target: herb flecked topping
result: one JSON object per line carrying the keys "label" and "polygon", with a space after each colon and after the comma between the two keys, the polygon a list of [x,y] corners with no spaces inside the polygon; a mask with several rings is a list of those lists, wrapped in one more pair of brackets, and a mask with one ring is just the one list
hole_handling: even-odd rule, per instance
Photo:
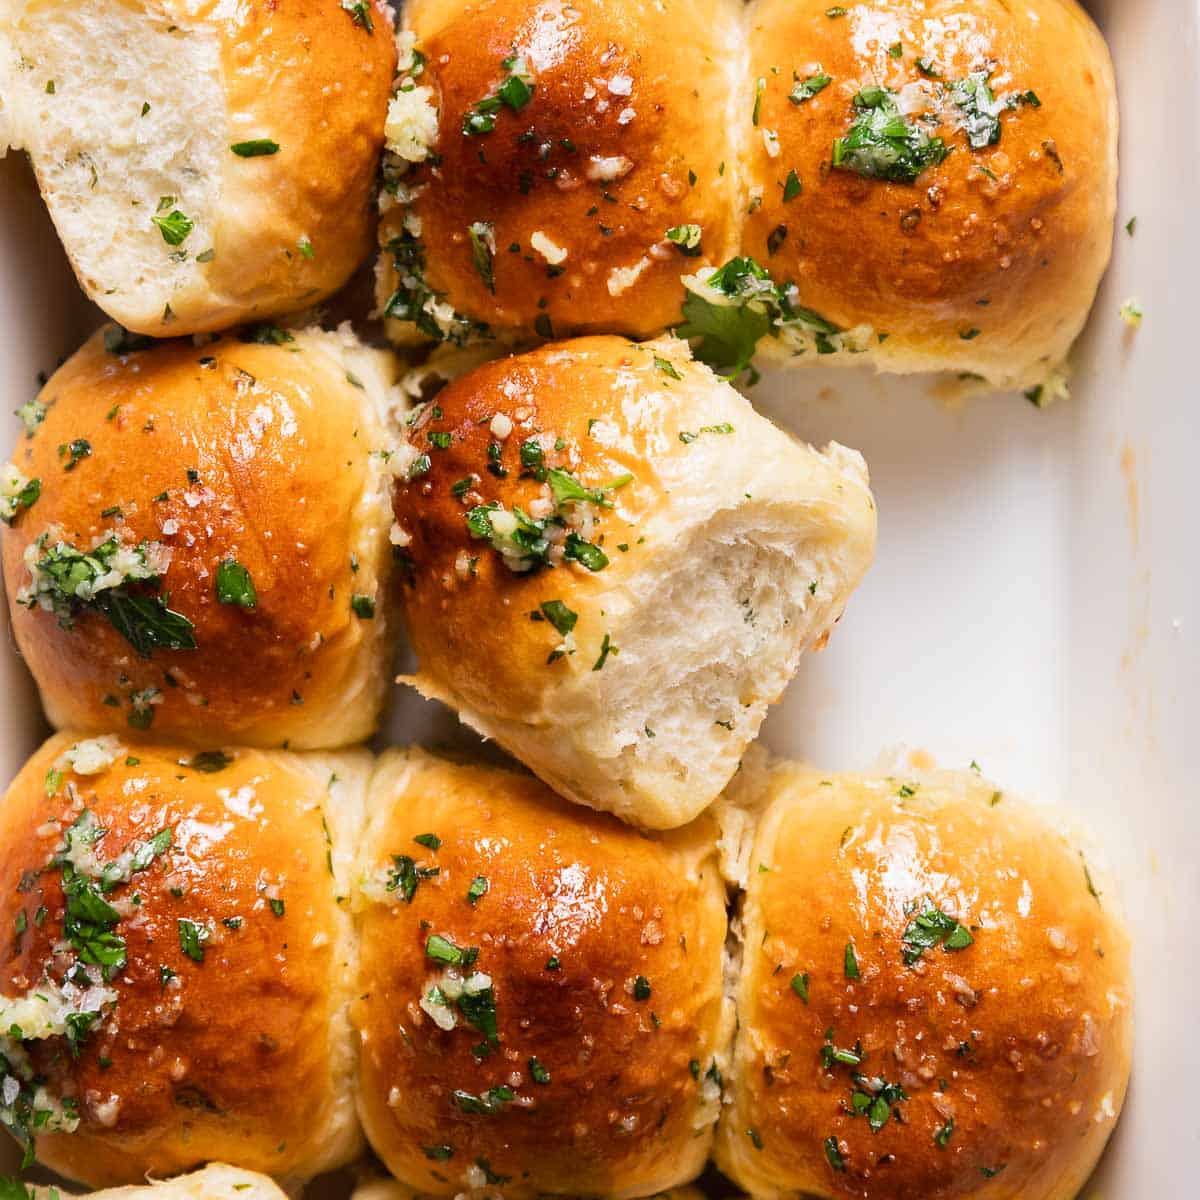
{"label": "herb flecked topping", "polygon": [[941,163],[950,151],[941,138],[929,134],[899,110],[895,91],[879,86],[869,86],[859,91],[852,99],[855,115],[848,133],[833,142],[832,167],[871,178],[911,185],[926,168]]}
{"label": "herb flecked topping", "polygon": [[136,545],[123,545],[114,533],[106,535],[88,551],[81,551],[62,540],[49,528],[25,549],[24,560],[31,581],[17,592],[16,602],[28,608],[38,607],[55,615],[61,627],[69,630],[80,616],[91,611],[101,613],[141,656],[148,657],[154,649],[195,649],[194,626],[188,618],[168,607],[165,597],[154,592],[170,560],[170,550],[157,543],[144,541]]}

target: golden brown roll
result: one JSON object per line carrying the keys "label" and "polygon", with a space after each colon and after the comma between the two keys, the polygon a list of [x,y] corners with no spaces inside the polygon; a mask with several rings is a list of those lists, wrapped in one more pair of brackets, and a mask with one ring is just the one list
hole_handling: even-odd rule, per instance
{"label": "golden brown roll", "polygon": [[532,777],[506,769],[456,764],[420,753],[392,751],[381,759],[369,788],[370,815],[361,862],[361,998],[353,1014],[362,1039],[360,1110],[371,1146],[404,1187],[441,1197],[495,1186],[513,1200],[545,1194],[642,1197],[698,1175],[711,1144],[732,1017],[721,986],[726,903],[710,820],[653,840],[610,818],[567,805]]}
{"label": "golden brown roll", "polygon": [[[90,1200],[285,1200],[286,1195],[273,1180],[263,1175],[222,1164],[211,1164],[191,1173],[170,1179],[86,1193]],[[57,1187],[31,1186],[24,1191],[28,1200],[56,1200],[57,1196],[69,1196],[74,1194]]]}
{"label": "golden brown roll", "polygon": [[10,930],[0,974],[0,1120],[49,1167],[93,1187],[132,1183],[218,1160],[296,1183],[350,1160],[362,1147],[353,1102],[355,1061],[347,1017],[356,951],[344,884],[371,760],[363,753],[308,755],[243,750],[196,752],[111,736],[76,741],[57,734],[34,755],[8,790],[0,810],[0,926]]}
{"label": "golden brown roll", "polygon": [[200,346],[179,340],[146,348],[110,327],[93,338],[51,378],[38,399],[22,408],[27,430],[0,485],[10,526],[4,532],[4,565],[15,637],[39,685],[48,717],[56,726],[98,731],[126,725],[205,746],[226,742],[316,748],[360,741],[373,730],[387,682],[390,450],[383,414],[394,369],[390,355],[362,349],[348,334],[290,334],[267,326],[254,331],[269,344],[228,337]]}
{"label": "golden brown roll", "polygon": [[562,343],[483,366],[444,388],[410,425],[409,463],[395,498],[406,623],[421,667],[414,686],[454,707],[466,723],[504,746],[563,795],[647,827],[668,828],[690,820],[719,794],[806,650],[822,645],[874,555],[875,513],[862,457],[835,444],[820,452],[796,441],[762,418],[726,383],[690,360],[685,343],[672,338],[638,345],[614,337]]}
{"label": "golden brown roll", "polygon": [[0,18],[0,153],[6,142],[27,149],[52,216],[85,293],[127,328],[160,336],[205,331],[308,307],[339,288],[363,259],[371,242],[370,205],[396,57],[390,10],[375,0],[292,0],[234,5],[163,0],[92,0],[81,6],[52,0],[15,0]]}
{"label": "golden brown roll", "polygon": [[859,1197],[866,1200],[949,1200],[953,1197],[1071,1200],[1082,1187],[1115,1124],[1126,1089],[1132,1046],[1129,940],[1087,861],[1067,838],[974,772],[931,772],[893,778],[830,776],[783,765],[763,778],[750,773],[743,794],[767,805],[747,860],[740,930],[743,954],[736,994],[739,1028],[732,1073],[732,1105],[723,1112],[716,1153],[720,1168],[753,1196]]}
{"label": "golden brown roll", "polygon": [[[1114,78],[1107,47],[1089,17],[1071,0],[1034,0],[1015,7],[989,1],[889,0],[830,8],[824,0],[756,0],[749,11],[750,87],[739,117],[752,131],[745,145],[744,175],[750,198],[742,245],[780,287],[766,298],[779,337],[765,337],[759,347],[785,357],[798,351],[824,362],[856,362],[856,350],[887,371],[948,370],[980,376],[998,387],[1036,387],[1057,371],[1084,322],[1110,253],[1115,205],[1117,117]],[[735,287],[747,296],[762,281]]]}
{"label": "golden brown roll", "polygon": [[417,0],[404,8],[405,26],[417,54],[406,51],[389,113],[379,298],[393,336],[461,340],[486,325],[493,334],[527,339],[590,332],[653,335],[678,319],[684,271],[722,262],[735,250],[740,219],[729,115],[734,112],[742,5],[735,0],[542,0],[532,5],[517,0]]}

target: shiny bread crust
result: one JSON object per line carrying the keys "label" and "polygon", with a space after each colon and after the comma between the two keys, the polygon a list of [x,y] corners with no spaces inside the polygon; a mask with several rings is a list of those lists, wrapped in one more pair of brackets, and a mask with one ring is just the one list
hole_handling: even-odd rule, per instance
{"label": "shiny bread crust", "polygon": [[[778,321],[758,342],[765,360],[836,365],[870,362],[887,371],[953,371],[969,382],[1030,389],[1041,403],[1061,389],[1067,352],[1083,326],[1110,254],[1116,198],[1117,107],[1112,62],[1094,22],[1073,0],[1036,0],[1012,9],[996,3],[911,0],[829,7],[823,0],[755,0],[753,4],[543,3],[415,4],[405,22],[425,60],[416,80],[438,110],[436,138],[427,157],[403,173],[398,203],[385,196],[382,244],[407,234],[444,314],[459,314],[441,333],[524,342],[579,332],[622,332],[642,338],[688,319],[680,279],[748,254],[786,291],[791,314],[807,311],[815,321]],[[914,130],[942,140],[946,157],[897,182],[834,167],[835,149],[861,114],[854,97],[875,86],[887,88]],[[492,132],[467,137],[461,123],[479,100],[496,96],[513,53],[529,66],[534,91],[519,111],[500,105]],[[612,184],[578,186],[576,159],[592,153],[623,157],[629,173]],[[684,221],[702,229],[696,258],[645,246]],[[478,221],[495,227],[489,279],[480,272],[467,228]],[[381,257],[380,304],[395,294],[398,277],[388,251]],[[605,84],[618,71],[633,82],[630,98],[605,96]],[[566,257],[552,264],[529,247],[535,231]],[[638,115],[619,131],[609,126],[626,99]],[[612,269],[632,267],[627,290],[611,293]],[[408,340],[417,327],[391,320],[389,333]],[[697,179],[676,198],[685,168]],[[969,135],[972,119],[989,127]]]}
{"label": "shiny bread crust", "polygon": [[[106,984],[115,994],[74,1057],[62,1036],[24,1043],[53,1096],[75,1096],[81,1120],[78,1130],[38,1136],[37,1155],[44,1165],[95,1188],[135,1183],[223,1160],[294,1184],[350,1161],[362,1148],[352,1100],[354,1066],[347,1015],[353,981],[355,947],[345,891],[333,869],[354,839],[369,760],[363,753],[306,756],[244,749],[197,758],[189,747],[121,740],[104,767],[82,775],[61,761],[64,752],[86,740],[59,733],[43,745],[17,776],[0,805],[0,925],[26,931],[7,943],[0,975],[0,993],[10,998],[37,991],[79,956],[75,949],[55,950],[64,940],[64,870],[53,862],[64,846],[64,832],[86,810],[105,833],[93,847],[96,864],[115,861],[122,851],[169,829],[171,846],[105,896],[123,914],[114,931],[125,940],[125,963]],[[206,930],[199,961],[188,947],[181,921]]]}
{"label": "shiny bread crust", "polygon": [[[354,1014],[362,1045],[360,1109],[373,1149],[402,1184],[424,1194],[447,1196],[487,1183],[485,1173],[507,1177],[503,1194],[519,1199],[550,1193],[635,1197],[689,1181],[699,1172],[710,1145],[720,1091],[705,1079],[715,1062],[722,1065],[732,1022],[721,979],[726,907],[711,821],[651,839],[605,815],[570,806],[525,772],[451,761],[413,750],[391,751],[380,760],[370,788],[370,814],[360,869],[368,887],[360,916],[362,986]],[[492,1045],[459,1014],[455,1028],[441,1029],[420,1003],[447,968],[426,953],[431,935],[479,952],[459,975],[485,974],[494,992],[498,1036]],[[409,857],[423,873],[409,902],[384,884],[399,855]],[[455,1094],[481,1097],[499,1085],[510,1090],[494,1112],[465,1111]]]}
{"label": "shiny bread crust", "polygon": [[[765,81],[759,104],[759,128],[776,134],[780,153],[772,159],[760,137],[749,140],[745,164],[746,187],[761,190],[762,202],[746,217],[742,251],[768,265],[774,277],[796,283],[800,302],[842,328],[865,326],[862,339],[879,368],[902,371],[949,369],[979,375],[1002,387],[1033,387],[1061,365],[1084,322],[1110,255],[1116,198],[1116,92],[1109,52],[1089,15],[1065,0],[1032,0],[1013,10],[999,4],[921,0],[849,5],[844,17],[830,19],[824,0],[757,0],[748,10],[751,77]],[[939,120],[917,126],[942,137],[950,153],[911,184],[874,179],[831,166],[831,148],[854,119],[853,97],[867,85],[883,85],[902,98],[922,88]],[[972,149],[952,85],[983,71],[1000,107],[998,141]],[[801,104],[788,99],[796,81],[820,72],[832,80]],[[784,196],[790,170],[796,173],[799,194]]]}
{"label": "shiny bread crust", "polygon": [[[142,723],[150,736],[180,737],[204,747],[230,742],[308,748],[353,743],[372,732],[386,685],[389,478],[384,476],[385,427],[367,392],[350,381],[334,335],[298,335],[280,345],[245,342],[231,335],[201,347],[181,339],[118,355],[104,348],[113,327],[96,335],[51,377],[36,402],[45,419],[16,444],[13,462],[25,476],[41,480],[41,496],[2,535],[13,635],[40,688],[47,715],[56,726],[95,732]],[[171,553],[157,594],[193,624],[196,649],[155,649],[146,658],[100,613],[86,609],[65,628],[53,613],[19,600],[32,577],[23,555],[46,532],[84,552],[110,532],[128,546],[155,542]],[[253,607],[220,601],[216,585],[221,565],[232,560],[248,571],[257,597]],[[355,596],[369,597],[375,617],[367,620],[353,609]]]}
{"label": "shiny bread crust", "polygon": [[[748,862],[740,922],[741,962],[736,992],[740,1030],[734,1056],[732,1098],[719,1130],[716,1163],[754,1197],[803,1195],[896,1200],[982,1196],[1003,1200],[1071,1200],[1085,1183],[1120,1113],[1132,1056],[1130,945],[1100,875],[1068,837],[974,772],[937,772],[889,777],[827,775],[782,764],[768,775],[757,799],[766,804]],[[931,906],[953,920],[913,956],[913,921]],[[907,1095],[874,1113],[856,1108],[855,1092],[873,1101],[881,1089],[862,1079],[901,1086]],[[828,1057],[848,1050],[860,1063]]]}
{"label": "shiny bread crust", "polygon": [[[531,334],[536,326],[559,337],[595,332],[650,336],[675,321],[684,295],[679,274],[707,263],[718,266],[736,247],[739,201],[724,112],[730,96],[741,7],[730,0],[636,0],[522,3],[518,0],[430,0],[406,6],[404,21],[427,63],[418,83],[434,87],[439,114],[435,156],[410,171],[404,183],[419,193],[410,208],[422,227],[428,285],[456,309],[500,333]],[[532,98],[519,110],[502,109],[490,134],[463,136],[463,118],[502,84],[512,54],[521,54],[532,76]],[[490,287],[477,268],[467,228],[478,221],[492,225],[495,248]],[[689,224],[701,226],[700,254],[688,258],[666,238],[668,229]],[[384,245],[399,232],[406,214],[403,205],[385,212],[380,235]],[[539,234],[554,247],[547,258]]]}

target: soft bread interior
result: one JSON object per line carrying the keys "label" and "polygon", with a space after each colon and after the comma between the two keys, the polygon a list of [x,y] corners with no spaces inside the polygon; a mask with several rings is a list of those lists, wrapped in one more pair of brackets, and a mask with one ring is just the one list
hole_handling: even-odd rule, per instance
{"label": "soft bread interior", "polygon": [[[870,562],[874,542],[847,512],[817,511],[791,499],[751,500],[714,513],[658,552],[652,568],[603,601],[611,648],[601,667],[580,672],[571,685],[555,690],[541,719],[522,721],[483,713],[449,695],[426,674],[414,681],[423,694],[454,704],[465,723],[502,744],[563,795],[647,828],[664,829],[684,824],[714,800],[735,773],[747,745],[754,739],[771,703],[783,692],[805,651],[821,646]],[[833,456],[845,469],[845,480],[865,492],[865,472],[857,455],[834,446]]]}
{"label": "soft bread interior", "polygon": [[[159,318],[163,300],[197,282],[204,269],[195,259],[212,247],[225,127],[219,44],[213,26],[186,22],[178,6],[102,0],[80,4],[11,0],[0,19],[5,59],[4,133],[14,147],[28,150],[53,220],[83,285],[92,295],[112,298],[105,305],[117,313],[133,312]],[[177,245],[169,244],[153,217],[166,218],[181,212],[193,226]],[[168,226],[172,237],[183,225],[177,221]]]}
{"label": "soft bread interior", "polygon": [[663,562],[613,640],[621,652],[610,664],[617,669],[600,681],[608,727],[595,730],[614,781],[667,794],[700,790],[714,796],[733,773],[746,743],[754,738],[770,704],[778,697],[796,670],[801,653],[826,633],[832,621],[829,599],[840,593],[838,547],[823,539],[797,539],[794,518],[785,506],[753,505],[720,514],[698,528]]}

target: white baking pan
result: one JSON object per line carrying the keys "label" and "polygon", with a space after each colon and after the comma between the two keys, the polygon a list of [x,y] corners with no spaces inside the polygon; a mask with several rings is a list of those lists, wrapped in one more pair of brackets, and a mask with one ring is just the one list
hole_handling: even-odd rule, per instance
{"label": "white baking pan", "polygon": [[[856,371],[815,369],[768,375],[751,395],[767,413],[811,440],[834,438],[864,451],[881,513],[878,561],[824,653],[810,659],[764,729],[771,748],[833,768],[864,767],[898,744],[928,750],[945,766],[977,762],[1007,788],[1067,809],[1096,831],[1118,880],[1133,931],[1138,1041],[1130,1102],[1088,1195],[1096,1200],[1180,1200],[1200,1194],[1195,1178],[1200,1126],[1189,1091],[1200,1070],[1193,1018],[1200,981],[1200,798],[1193,783],[1200,752],[1200,394],[1195,365],[1199,335],[1191,289],[1200,267],[1200,13],[1194,0],[1098,0],[1092,7],[1115,56],[1122,109],[1121,194],[1114,258],[1076,356],[1073,398],[1041,412],[1018,396],[992,396],[949,409],[926,378],[899,381]],[[74,285],[23,161],[12,157],[0,165],[0,399],[9,411],[35,394],[38,375],[75,348],[94,319]],[[0,773],[10,778],[44,732],[35,692],[7,638],[0,659]],[[400,742],[464,738],[449,714],[412,696],[398,696],[384,737]],[[1140,331],[1127,330],[1117,313],[1126,298],[1138,298],[1146,314]],[[1136,215],[1133,237],[1122,227]]]}

